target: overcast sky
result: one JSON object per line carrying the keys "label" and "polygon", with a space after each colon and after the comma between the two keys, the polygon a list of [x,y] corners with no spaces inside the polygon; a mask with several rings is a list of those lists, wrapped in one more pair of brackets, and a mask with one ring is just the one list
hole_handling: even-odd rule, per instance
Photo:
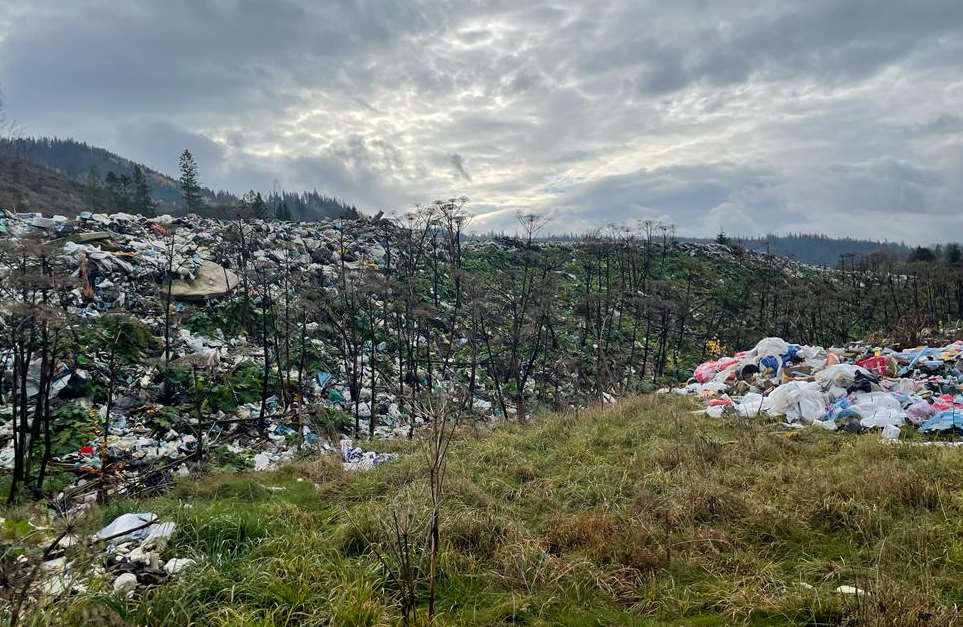
{"label": "overcast sky", "polygon": [[395,211],[438,198],[467,195],[481,228],[510,227],[516,210],[548,212],[553,231],[583,230],[650,217],[675,223],[682,234],[809,231],[920,242],[963,238],[963,0],[566,1],[343,0],[339,1],[169,0],[3,0],[0,4],[0,80],[9,113],[30,135],[73,136],[173,174],[179,152],[188,146],[197,156],[203,184],[232,191],[307,188],[337,195],[368,210]]}

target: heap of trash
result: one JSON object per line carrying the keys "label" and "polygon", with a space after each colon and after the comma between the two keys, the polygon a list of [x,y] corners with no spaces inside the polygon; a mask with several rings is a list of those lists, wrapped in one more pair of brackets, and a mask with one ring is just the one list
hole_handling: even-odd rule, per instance
{"label": "heap of trash", "polygon": [[[337,342],[314,321],[304,329],[314,362],[307,371],[281,371],[274,352],[272,377],[287,377],[298,392],[296,401],[270,396],[262,408],[260,379],[265,350],[257,334],[226,327],[224,320],[242,300],[255,276],[250,266],[273,276],[293,267],[310,278],[317,291],[338,292],[341,273],[355,271],[383,275],[392,259],[387,250],[397,250],[398,227],[381,218],[301,223],[255,220],[240,223],[197,216],[142,216],[83,212],[76,218],[3,212],[3,242],[43,249],[51,266],[71,279],[61,303],[79,329],[94,329],[115,319],[133,320],[146,339],[140,350],[112,374],[107,339],[88,341],[88,350],[58,358],[48,395],[56,429],[52,469],[77,476],[59,497],[64,509],[75,514],[94,503],[107,475],[113,493],[135,497],[167,483],[174,476],[191,474],[199,466],[270,470],[305,454],[343,454],[339,439],[348,432],[369,433],[376,439],[408,437],[425,422],[400,395],[394,382],[402,378],[390,338],[365,347],[358,360],[360,390],[353,397],[350,385],[351,373]],[[0,472],[13,469],[15,453],[10,399],[0,393]],[[500,408],[486,379],[479,375],[470,407],[481,419],[492,419]],[[190,376],[218,372],[220,403],[194,401]],[[439,389],[454,389],[453,373],[419,371],[408,375]],[[43,361],[37,356],[30,362],[27,390],[31,404],[38,398]],[[367,469],[393,457],[362,452],[343,461],[354,469]],[[0,369],[9,380],[14,357],[12,350],[0,346]],[[238,239],[240,231],[247,240],[248,272],[242,270]],[[109,408],[105,392],[109,379],[116,380]],[[171,383],[172,370],[185,374],[180,386]],[[278,285],[271,286],[277,299],[283,298]],[[165,338],[166,312],[169,316],[169,340]],[[56,412],[70,410],[66,418]]]}
{"label": "heap of trash", "polygon": [[183,557],[161,557],[170,553],[169,543],[178,528],[175,522],[162,522],[155,513],[124,513],[89,538],[72,535],[62,535],[48,551],[45,560],[40,563],[35,583],[40,593],[52,595],[86,591],[92,579],[104,580],[117,593],[131,596],[136,589],[157,585],[185,570],[198,565],[195,559]]}
{"label": "heap of trash", "polygon": [[698,397],[706,403],[705,413],[710,416],[734,415],[749,418],[760,416],[782,417],[788,427],[815,425],[831,431],[862,432],[879,429],[884,439],[897,440],[903,429],[917,429],[924,434],[963,432],[963,339],[941,346],[923,346],[906,349],[873,346],[864,342],[829,348],[792,344],[778,337],[763,338],[752,349],[706,362],[697,367],[689,383],[672,391],[677,394]]}

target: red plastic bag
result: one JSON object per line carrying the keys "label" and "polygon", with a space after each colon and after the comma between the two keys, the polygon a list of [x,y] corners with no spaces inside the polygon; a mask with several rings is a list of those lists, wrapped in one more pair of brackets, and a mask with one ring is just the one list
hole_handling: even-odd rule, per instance
{"label": "red plastic bag", "polygon": [[873,356],[857,361],[857,365],[879,376],[895,376],[895,370],[893,361],[889,357],[883,356]]}

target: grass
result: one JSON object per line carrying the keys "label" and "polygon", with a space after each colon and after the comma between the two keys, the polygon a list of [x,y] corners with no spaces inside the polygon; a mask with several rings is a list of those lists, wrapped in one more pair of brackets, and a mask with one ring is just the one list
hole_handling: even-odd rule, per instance
{"label": "grass", "polygon": [[[776,424],[698,417],[684,399],[648,396],[576,415],[543,416],[529,426],[507,426],[481,438],[465,433],[452,449],[443,518],[438,624],[687,625],[943,625],[963,623],[958,606],[963,598],[963,450],[886,444],[875,435],[830,434],[817,429],[786,432]],[[410,454],[364,475],[348,475],[332,457],[270,473],[223,475],[181,483],[166,496],[137,503],[117,503],[95,515],[95,524],[126,511],[154,511],[179,524],[168,556],[197,557],[204,565],[130,600],[112,595],[108,583],[31,616],[35,624],[298,625],[376,625],[400,623],[396,588],[374,550],[388,540],[384,519],[391,508],[422,518],[426,507],[425,459],[415,444],[395,444]],[[833,591],[842,584],[858,587],[868,594],[846,595]],[[427,624],[423,594],[417,622]]]}

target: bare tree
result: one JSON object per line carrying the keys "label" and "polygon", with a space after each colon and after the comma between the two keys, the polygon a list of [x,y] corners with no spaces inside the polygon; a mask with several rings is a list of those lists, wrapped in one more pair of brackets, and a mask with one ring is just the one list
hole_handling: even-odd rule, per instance
{"label": "bare tree", "polygon": [[430,426],[430,431],[426,451],[429,474],[430,519],[429,526],[428,620],[434,618],[438,559],[441,538],[440,531],[441,512],[444,496],[444,490],[447,473],[447,457],[452,439],[460,420],[462,403],[450,403],[448,397],[439,397],[427,395],[421,405],[421,412]]}
{"label": "bare tree", "polygon": [[12,120],[9,119],[6,114],[6,101],[2,87],[0,84],[0,139],[18,139],[22,137],[23,133],[23,129]]}
{"label": "bare tree", "polygon": [[486,311],[480,318],[480,330],[487,355],[486,366],[490,376],[495,382],[496,392],[503,414],[507,419],[508,409],[505,400],[505,388],[510,387],[518,421],[525,421],[527,416],[527,387],[544,352],[555,301],[555,285],[552,261],[540,249],[534,239],[546,222],[545,218],[530,214],[518,216],[523,233],[513,241],[516,248],[513,265],[495,269],[496,282],[491,286],[491,297],[487,299]]}
{"label": "bare tree", "polygon": [[[21,486],[32,488],[34,496],[40,497],[51,450],[51,404],[52,386],[58,365],[66,349],[66,334],[65,295],[71,284],[66,271],[53,263],[48,246],[43,242],[28,238],[17,242],[5,242],[0,251],[0,303],[0,330],[3,336],[2,361],[10,363],[11,385],[5,397],[11,403],[11,429],[14,453],[14,464],[8,498],[10,504],[17,500]],[[37,444],[42,437],[44,442],[38,452]]]}
{"label": "bare tree", "polygon": [[266,420],[267,402],[270,390],[270,378],[272,367],[273,338],[275,337],[277,320],[273,291],[274,277],[269,265],[263,262],[253,263],[253,268],[257,290],[257,310],[259,321],[259,341],[263,353],[262,360],[261,398],[257,423],[259,431],[264,432],[266,428]]}
{"label": "bare tree", "polygon": [[173,307],[173,285],[175,278],[190,261],[194,250],[192,246],[185,248],[179,247],[175,228],[171,225],[165,229],[161,246],[163,266],[162,270],[164,317],[164,358],[165,368],[169,367],[171,359],[171,350],[172,340],[171,336]]}

